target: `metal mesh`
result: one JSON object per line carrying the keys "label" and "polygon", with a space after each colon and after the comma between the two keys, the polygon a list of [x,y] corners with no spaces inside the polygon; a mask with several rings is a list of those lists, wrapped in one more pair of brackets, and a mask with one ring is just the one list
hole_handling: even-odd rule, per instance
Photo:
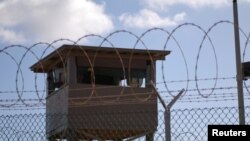
{"label": "metal mesh", "polygon": [[[0,140],[2,141],[9,140],[30,141],[37,140],[35,141],[54,140],[158,140],[165,140],[165,124],[164,111],[158,111],[156,118],[155,117],[155,113],[151,111],[146,111],[130,113],[118,112],[106,113],[93,113],[95,112],[80,114],[66,114],[68,115],[60,114],[49,115],[43,114],[27,114],[5,115],[0,115]],[[238,109],[235,107],[227,107],[221,108],[208,108],[186,109],[175,109],[171,111],[171,141],[198,141],[207,140],[207,125],[220,124],[238,124]],[[246,114],[246,123],[250,125],[250,108],[249,106],[245,108]]]}

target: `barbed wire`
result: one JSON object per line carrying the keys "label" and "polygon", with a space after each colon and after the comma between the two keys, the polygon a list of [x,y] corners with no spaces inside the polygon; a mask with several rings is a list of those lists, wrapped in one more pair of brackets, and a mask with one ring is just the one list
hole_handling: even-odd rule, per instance
{"label": "barbed wire", "polygon": [[[200,102],[209,102],[232,101],[236,101],[237,99],[237,93],[233,92],[223,93],[225,92],[219,92],[215,94],[210,96],[209,99],[203,99],[199,97],[199,96],[195,94],[191,95],[187,95],[179,100],[180,103],[187,103]],[[35,103],[31,106],[26,104],[19,103],[11,107],[1,107],[0,109],[3,110],[25,110],[23,111],[32,110],[45,109],[46,104],[39,104]],[[3,98],[0,102],[14,102],[19,101],[16,99],[6,99],[5,101]],[[39,99],[23,99],[23,101],[30,102],[36,102],[41,100]],[[164,96],[165,101],[167,101],[171,100],[171,96]],[[246,94],[245,99],[246,100],[250,100],[250,96]],[[125,102],[128,104],[134,102],[129,101],[122,101],[124,105],[124,102]],[[72,98],[76,100],[81,100],[85,98]],[[237,89],[234,87],[227,87],[227,89]],[[75,105],[75,103],[73,103],[74,107],[78,107],[82,105]],[[161,91],[162,94],[167,93],[167,91]],[[98,103],[94,103],[94,105],[100,105],[100,103],[96,102]],[[190,91],[195,91],[194,89],[192,90],[187,90]],[[106,96],[102,98],[106,98],[109,96]],[[95,97],[95,99],[100,99],[97,97]],[[209,87],[208,89],[204,89],[206,90],[210,90]],[[220,89],[221,91],[221,88],[217,88]],[[45,101],[45,99],[42,100]],[[161,103],[159,102],[158,102],[159,104]],[[120,104],[118,103],[117,103],[118,105]],[[134,95],[136,94],[131,94]]]}
{"label": "barbed wire", "polygon": [[[41,92],[46,92],[46,90],[44,89],[42,90],[27,90],[19,91],[21,90],[17,91],[10,90],[8,91],[9,90],[1,91],[0,90],[0,94],[15,93],[26,93]],[[171,84],[172,83],[179,83],[189,81],[189,82],[193,82],[198,81],[194,79],[190,79],[188,80],[174,80],[168,81],[156,82],[157,86],[158,85],[165,83]],[[217,79],[218,80],[232,80],[237,78],[235,77],[222,77],[218,78],[201,78],[197,80],[200,81],[209,81]],[[106,88],[115,87],[117,86],[103,86],[100,88]],[[90,89],[88,88],[81,88],[84,89]]]}
{"label": "barbed wire", "polygon": [[[230,92],[226,93],[220,92],[216,92],[216,93],[210,96],[209,99],[203,99],[196,94],[191,93],[191,96],[190,94],[183,97],[178,101],[181,102],[200,102],[207,101],[205,102],[212,101],[227,101],[231,100],[232,101],[237,99],[237,93]],[[235,86],[231,86],[229,87],[225,87],[215,88],[215,90],[236,90],[236,88]],[[14,102],[19,100],[17,99],[5,99],[7,100],[2,99],[0,102]],[[23,101],[28,102],[33,102],[40,101],[40,99],[23,99]],[[139,94],[134,93],[134,94],[120,96],[122,97],[126,97],[132,95],[138,95],[142,96],[143,94],[147,95],[149,93],[137,93]],[[114,96],[98,96],[96,97],[95,97],[91,100],[102,98],[109,98]],[[20,104],[16,104],[15,107],[19,105],[19,109],[23,107],[31,107],[26,105]],[[118,101],[121,103],[134,103],[137,101]],[[71,98],[70,100],[84,100],[84,98],[80,98],[79,97],[75,98]],[[164,100],[168,101],[172,99],[171,95],[170,97],[165,96]],[[163,95],[169,91],[158,91]],[[205,88],[201,90],[204,91],[208,91],[212,88]],[[197,90],[193,89],[186,90],[195,92]],[[91,105],[99,105],[101,104],[97,101],[98,102]],[[247,94],[246,100],[249,100],[250,97]],[[76,103],[72,103],[79,106],[83,104],[80,103],[80,105]],[[72,91],[77,91],[82,89],[75,89]],[[38,105],[31,106],[34,107],[41,106],[37,104]],[[115,103],[118,104],[119,106],[119,103]],[[43,103],[42,105],[45,106]],[[45,101],[45,99],[42,100]],[[102,104],[105,105],[105,103]],[[250,87],[249,85],[248,87]],[[90,89],[89,87],[88,89]]]}
{"label": "barbed wire", "polygon": [[[190,93],[190,94],[185,96],[184,98],[189,100],[191,102],[190,100],[197,99],[202,99],[201,97],[197,97],[199,95]],[[229,86],[227,87],[222,87],[212,88],[215,90],[235,90],[238,88],[235,86]],[[1,101],[0,99],[0,103],[3,102],[15,102],[17,106],[17,103],[21,100],[17,99],[5,99],[7,100],[2,99]],[[22,103],[24,103],[34,101],[43,101],[46,99],[22,99]],[[77,89],[71,89],[71,91],[75,91],[88,90],[92,88],[79,88]],[[198,91],[194,88],[195,89],[188,89],[185,91],[190,92],[194,92]],[[1,91],[1,93],[17,93],[14,91]],[[211,90],[211,86],[210,88],[202,88],[201,91],[209,91]],[[168,91],[157,91],[161,94],[164,95],[166,93],[168,93]],[[98,96],[92,99],[99,98],[106,98],[109,96]],[[104,86],[99,88],[104,89],[113,88],[111,87],[113,86],[109,87]],[[23,91],[25,92],[32,93],[36,92],[36,91],[33,90],[29,91]],[[142,95],[143,93],[138,94],[135,93],[133,94],[130,95]],[[173,90],[170,92],[179,92],[179,90]],[[30,105],[29,105],[23,104],[27,107],[32,106]],[[216,94],[213,95],[216,97],[218,97],[216,92]],[[222,97],[226,98],[229,96],[224,96]],[[209,99],[213,98],[215,97],[209,97]],[[215,100],[218,101],[224,100],[222,99],[220,100]],[[195,97],[196,98],[189,98],[191,97]],[[83,99],[81,98],[75,98],[78,99]],[[208,79],[203,79],[206,80],[210,80]],[[248,89],[250,86],[247,86]],[[6,106],[2,106],[0,107],[4,107]],[[121,96],[124,97],[124,96],[125,95]],[[171,97],[172,96],[168,97],[171,98]],[[42,91],[44,90],[39,90]],[[227,93],[222,93],[225,94]],[[115,87],[114,85],[113,87]],[[147,94],[146,92],[145,94]],[[233,94],[232,92],[231,94]],[[234,94],[236,94],[235,92]],[[125,96],[127,96],[126,94]],[[207,101],[209,101],[208,99]],[[37,106],[37,103],[36,104]]]}
{"label": "barbed wire", "polygon": [[156,84],[158,84],[169,83],[167,84],[175,83],[188,82],[186,81],[190,82],[201,81],[206,81],[217,80],[215,79],[220,80],[229,80],[236,79],[236,77],[219,77],[221,78],[217,77],[219,78],[201,78],[196,80],[196,79],[182,80],[175,80],[167,81],[163,82],[165,81],[161,82],[156,82]]}
{"label": "barbed wire", "polygon": [[[125,87],[122,87],[120,93],[114,99],[110,100],[104,100],[102,96],[98,96],[97,89],[98,89],[95,83],[95,67],[96,58],[98,58],[98,52],[103,46],[103,44],[107,42],[113,49],[119,60],[123,74],[123,79],[127,78],[126,77],[126,70],[128,70],[128,77],[131,78],[131,68],[133,60],[134,51],[140,42],[144,48],[147,52],[149,59],[151,62],[153,71],[156,71],[156,67],[153,62],[153,58],[150,54],[150,51],[143,39],[145,36],[154,31],[159,31],[165,33],[167,38],[166,39],[162,50],[166,50],[171,39],[173,40],[181,53],[181,56],[184,62],[186,76],[186,80],[166,80],[165,67],[164,61],[162,61],[161,70],[162,68],[162,81],[155,84],[159,85],[164,84],[166,91],[159,91],[159,93],[166,93],[173,97],[176,95],[172,94],[177,92],[180,90],[170,90],[168,84],[177,83],[186,83],[185,87],[185,91],[184,95],[188,97],[187,92],[198,92],[198,95],[200,95],[200,99],[204,98],[208,98],[213,95],[215,90],[225,90],[236,89],[236,86],[228,87],[217,87],[218,80],[225,80],[236,79],[236,77],[218,77],[218,62],[217,53],[213,42],[209,35],[210,32],[216,27],[222,24],[228,24],[232,25],[233,23],[227,20],[222,20],[215,23],[210,27],[206,30],[200,26],[194,23],[184,23],[179,25],[170,32],[165,29],[161,28],[152,28],[147,30],[138,36],[132,32],[125,30],[118,30],[111,33],[104,37],[100,35],[95,34],[91,34],[87,35],[81,37],[75,41],[68,39],[59,39],[54,41],[50,43],[42,42],[36,43],[28,47],[21,45],[12,45],[4,47],[0,51],[0,55],[3,54],[7,55],[15,64],[17,67],[15,81],[15,91],[13,90],[8,91],[0,90],[0,95],[4,95],[8,93],[12,93],[17,94],[18,99],[8,99],[0,101],[0,107],[13,107],[18,104],[21,103],[27,107],[31,107],[38,104],[45,104],[46,90],[46,74],[43,73],[44,89],[39,91],[37,82],[38,76],[37,72],[34,77],[34,90],[25,90],[25,81],[22,66],[27,55],[30,53],[39,64],[44,72],[44,66],[39,62],[45,55],[49,50],[55,51],[59,58],[57,63],[61,63],[63,67],[64,72],[66,72],[66,65],[65,61],[62,57],[70,55],[73,48],[69,49],[71,50],[65,54],[61,54],[57,49],[55,44],[59,43],[68,42],[73,46],[80,49],[83,57],[87,59],[88,65],[90,67],[91,75],[91,90],[89,97],[84,101],[80,101],[83,105],[90,101],[94,97],[99,97],[102,103],[114,103],[120,100],[120,98],[124,96]],[[200,44],[198,50],[196,57],[194,71],[195,69],[195,74],[194,79],[190,79],[189,69],[186,56],[184,51],[179,42],[174,35],[177,31],[187,26],[190,26],[201,31],[204,35]],[[212,49],[215,62],[215,77],[211,78],[199,78],[197,73],[199,68],[198,66],[204,42],[207,38],[210,44]],[[120,53],[113,43],[111,42],[109,38],[115,35],[120,35],[121,33],[125,33],[132,37],[136,39],[135,43],[131,48],[131,54],[130,54],[128,66],[125,66],[124,62]],[[101,39],[101,41],[97,48],[93,58],[91,58],[84,48],[81,47],[80,42],[85,39],[89,38],[93,37]],[[15,56],[14,56],[7,51],[12,48],[20,48],[24,50],[21,59],[18,61]],[[250,41],[250,32],[248,36],[241,28],[239,28],[241,33],[243,34],[246,39],[243,54],[243,62],[246,56],[248,44]],[[200,88],[199,83],[201,81],[214,81],[212,88]],[[24,93],[35,93],[37,98],[36,100],[32,99],[25,99],[23,96]],[[34,48],[38,48],[40,46],[44,46],[42,53],[39,57],[36,52],[33,51]],[[146,101],[152,96],[150,95],[147,97],[142,99],[132,90],[131,92],[135,94],[135,98],[140,101]],[[244,81],[246,92],[250,94],[249,87]],[[195,82],[195,88],[190,88],[190,82]],[[32,103],[28,100],[33,100],[38,102],[36,104]],[[208,93],[201,93],[205,91],[211,91]]]}

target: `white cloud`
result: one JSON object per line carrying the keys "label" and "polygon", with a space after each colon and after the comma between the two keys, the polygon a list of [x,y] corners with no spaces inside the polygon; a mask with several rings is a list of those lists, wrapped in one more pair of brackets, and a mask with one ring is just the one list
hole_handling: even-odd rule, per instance
{"label": "white cloud", "polygon": [[51,41],[56,39],[63,38],[76,39],[84,35],[92,33],[97,34],[102,34],[106,32],[110,32],[113,28],[113,24],[110,17],[106,15],[104,10],[106,5],[102,4],[97,4],[92,1],[82,0],[21,0],[9,0],[0,2],[0,24],[1,30],[6,31],[0,35],[5,39],[10,41],[10,42],[16,38],[25,37],[27,40],[31,38],[36,39],[40,41]]}
{"label": "white cloud", "polygon": [[229,5],[230,1],[231,0],[146,0],[145,2],[147,6],[156,10],[163,10],[171,6],[176,5],[185,5],[193,8],[208,7],[213,7],[218,8],[216,7],[221,7]]}
{"label": "white cloud", "polygon": [[175,26],[175,25],[179,24],[179,22],[183,21],[186,15],[187,14],[183,12],[183,13],[176,14],[173,18],[165,17],[163,18],[155,12],[151,10],[145,9],[142,10],[138,12],[140,13],[134,14],[130,14],[126,13],[122,14],[119,18],[119,20],[123,22],[125,26],[132,27],[142,28],[159,27]]}
{"label": "white cloud", "polygon": [[16,32],[6,29],[0,27],[0,38],[3,42],[16,43],[16,44],[21,43],[25,40],[23,36],[21,35],[23,34],[17,33]]}

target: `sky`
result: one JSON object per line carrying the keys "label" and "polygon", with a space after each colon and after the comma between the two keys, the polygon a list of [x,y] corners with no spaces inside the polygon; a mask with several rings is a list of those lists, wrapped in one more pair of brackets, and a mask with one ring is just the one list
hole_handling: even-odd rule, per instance
{"label": "sky", "polygon": [[[233,22],[233,15],[232,0],[51,0],[0,0],[0,49],[10,45],[18,45],[30,46],[39,42],[45,42],[50,43],[58,39],[70,39],[75,41],[84,35],[93,34],[104,36],[104,37],[118,30],[124,30],[129,31],[138,36],[150,29],[156,27],[164,30],[170,32],[178,26],[184,23],[191,23],[207,30],[216,22],[225,20]],[[197,26],[188,25],[178,28],[174,34],[178,44],[171,38],[166,48],[163,48],[169,34],[156,29],[149,32],[142,39],[149,49],[170,50],[172,54],[167,57],[166,61],[157,63],[157,76],[158,88],[162,93],[163,97],[168,97],[167,88],[160,82],[166,81],[187,80],[194,80],[195,78],[236,77],[233,26],[229,23],[222,22],[214,27],[209,34],[216,53],[215,54],[211,44],[206,37],[199,55],[199,47],[204,36],[204,32],[197,28]],[[27,68],[38,60],[31,54],[27,55],[24,60],[21,67],[24,79],[19,75],[15,76],[17,69],[16,65],[25,51],[19,48],[11,48],[6,51],[16,58],[16,62],[7,54],[0,52],[0,64],[5,67],[1,67],[1,81],[6,82],[0,87],[0,91],[15,91],[23,86],[25,90],[35,90],[36,84],[45,79],[37,77]],[[239,24],[241,29],[245,32],[247,37],[250,32],[250,22],[249,18],[250,8],[250,0],[238,0]],[[107,38],[115,45],[113,46],[132,48],[137,39],[126,32],[120,32]],[[200,81],[198,87],[203,88],[211,88],[203,93],[207,96],[216,83],[216,88],[236,86],[235,79],[224,81],[220,80]],[[168,87],[170,91],[177,91],[183,88],[193,89],[197,87],[195,81],[177,83],[170,83]],[[241,32],[241,54],[245,61],[250,61],[249,47],[246,47],[245,56],[243,56],[246,40]],[[85,44],[99,45],[102,40],[87,38],[80,43]],[[225,97],[225,93],[235,93],[236,90],[227,89],[222,92],[216,91]],[[14,99],[19,97],[17,96],[5,95],[1,94],[1,99]],[[143,48],[142,44],[139,43],[138,48]],[[250,95],[245,88],[246,96]],[[45,94],[37,94],[43,98]],[[17,81],[18,86],[12,85]],[[38,88],[43,89],[38,83]],[[237,105],[234,101],[231,105]],[[198,99],[202,98],[201,93]],[[249,79],[245,84],[249,84]],[[29,94],[23,94],[29,97]],[[236,96],[227,96],[230,98]],[[43,44],[39,46],[45,47]],[[174,95],[178,92],[173,92]],[[42,51],[38,49],[37,52]],[[197,56],[199,58],[197,63]]]}
{"label": "sky", "polygon": [[[232,20],[232,4],[231,0],[151,0],[138,0],[134,1],[130,0],[127,1],[123,0],[120,1],[112,0],[52,0],[54,1],[47,0],[1,0],[0,5],[1,15],[0,24],[0,32],[1,42],[7,43],[25,43],[33,41],[45,41],[50,42],[59,38],[65,38],[76,39],[84,35],[93,33],[103,35],[118,29],[129,29],[135,32],[154,27],[162,27],[167,28],[175,26],[181,23],[190,21],[205,25],[210,24],[216,21],[216,19],[227,19]],[[250,0],[239,0],[239,4],[242,8],[242,14],[245,15],[244,10],[249,6]]]}

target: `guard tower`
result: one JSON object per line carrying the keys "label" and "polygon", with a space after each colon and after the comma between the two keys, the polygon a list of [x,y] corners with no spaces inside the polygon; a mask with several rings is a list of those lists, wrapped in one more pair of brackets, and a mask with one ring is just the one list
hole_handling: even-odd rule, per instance
{"label": "guard tower", "polygon": [[47,79],[46,114],[46,135],[49,140],[63,139],[72,140],[120,140],[145,136],[146,140],[153,140],[153,135],[157,128],[157,93],[152,87],[151,82],[156,82],[156,60],[164,60],[166,55],[170,53],[169,51],[133,49],[102,47],[68,45],[63,45],[30,67],[36,73],[46,73]]}

